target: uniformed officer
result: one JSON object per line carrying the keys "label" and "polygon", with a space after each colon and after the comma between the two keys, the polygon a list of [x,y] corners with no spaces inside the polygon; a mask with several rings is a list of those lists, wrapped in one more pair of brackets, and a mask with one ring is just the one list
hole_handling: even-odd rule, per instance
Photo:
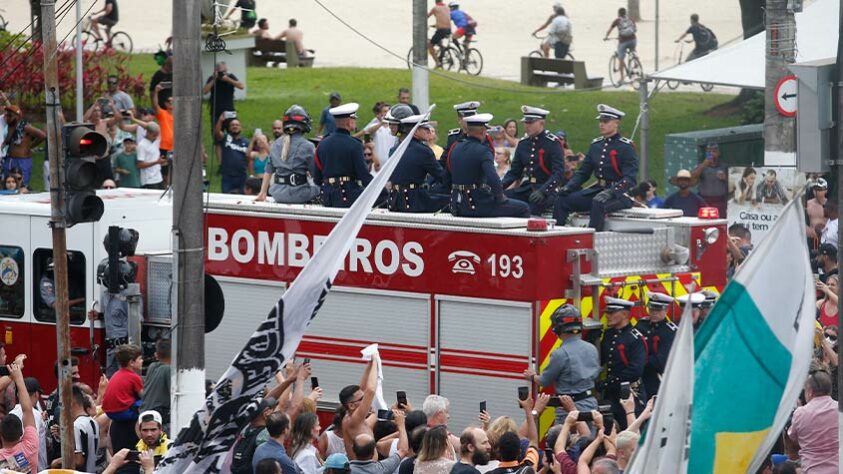
{"label": "uniformed officer", "polygon": [[[668,295],[653,292],[649,294],[648,308],[649,312],[649,317],[640,321],[635,327],[647,338],[648,354],[643,376],[643,382],[648,398],[657,394],[668,357],[677,329],[676,325],[666,317],[668,310],[675,300]],[[646,320],[646,325],[642,325]]]}
{"label": "uniformed officer", "polygon": [[[545,129],[545,122],[549,111],[540,108],[523,105],[521,109],[525,126],[526,134],[519,142],[515,150],[510,169],[502,179],[502,185],[507,196],[525,201],[529,200],[532,215],[541,215],[548,207],[553,205],[556,197],[556,189],[566,184],[565,175],[564,149],[559,138]],[[512,183],[519,183],[516,188],[508,189]]]}
{"label": "uniformed officer", "polygon": [[700,306],[700,324],[705,321],[705,320],[715,304],[719,296],[718,294],[712,291],[708,290],[702,290],[701,292],[705,298],[703,302]]}
{"label": "uniformed officer", "polygon": [[270,157],[267,163],[261,186],[261,190],[255,201],[266,201],[267,189],[275,201],[281,203],[307,203],[313,201],[319,194],[319,187],[309,181],[308,176],[314,166],[315,146],[303,136],[311,130],[311,120],[305,109],[298,105],[293,105],[285,113],[282,119],[284,134],[273,142],[270,149]]}
{"label": "uniformed officer", "polygon": [[[544,387],[554,384],[556,395],[569,395],[574,402],[578,411],[589,412],[598,408],[594,386],[601,369],[597,347],[581,339],[582,321],[580,313],[573,305],[565,304],[556,309],[551,316],[551,329],[563,344],[551,354],[549,363],[539,377],[531,368],[524,372],[526,380]],[[556,411],[556,419],[560,424],[568,414],[560,406]]]}
{"label": "uniformed officer", "polygon": [[[389,209],[398,212],[408,212],[427,213],[440,211],[447,206],[450,198],[444,194],[431,194],[424,186],[428,174],[434,182],[441,183],[444,178],[444,170],[436,159],[433,150],[426,144],[430,137],[432,125],[420,114],[401,119],[400,134],[407,134],[415,124],[421,122],[413,137],[407,138],[411,140],[405,152],[390,178],[392,185],[389,195]],[[392,155],[397,146],[389,151]]]}
{"label": "uniformed officer", "polygon": [[603,391],[603,399],[611,404],[615,421],[621,430],[627,427],[625,410],[620,403],[621,389],[621,384],[627,381],[630,385],[630,390],[638,393],[636,407],[642,407],[640,400],[647,400],[647,394],[640,382],[643,374],[647,359],[647,350],[645,338],[639,331],[631,326],[629,321],[631,309],[635,303],[624,299],[607,297],[605,309],[608,325],[601,337],[600,351],[601,359],[605,365],[606,377],[601,384]]}
{"label": "uniformed officer", "polygon": [[315,156],[315,164],[313,176],[315,184],[321,186],[321,200],[323,205],[327,207],[350,207],[362,192],[364,186],[368,185],[372,178],[364,159],[362,143],[351,136],[351,132],[356,128],[357,111],[360,106],[356,103],[348,103],[330,109],[329,113],[335,118],[337,128],[335,132],[325,137],[316,149]]}
{"label": "uniformed officer", "polygon": [[414,115],[413,111],[408,105],[399,103],[392,106],[384,118],[384,120],[388,125],[392,135],[398,137],[399,141],[404,138],[400,128],[401,120]]}
{"label": "uniformed officer", "polygon": [[[568,183],[560,189],[554,208],[554,217],[559,225],[564,225],[571,212],[591,211],[589,226],[598,231],[603,231],[606,214],[631,207],[632,200],[627,193],[636,185],[638,169],[638,158],[632,142],[628,139],[620,136],[618,132],[620,121],[625,114],[619,110],[601,103],[598,107],[598,118],[601,136],[593,141],[583,162]],[[592,172],[598,180],[596,184],[586,189],[580,189],[583,184],[590,179]]]}
{"label": "uniformed officer", "polygon": [[529,217],[530,211],[527,203],[506,197],[501,186],[501,182],[495,168],[493,152],[486,142],[486,133],[487,125],[494,117],[490,114],[477,114],[464,118],[468,134],[467,138],[456,143],[450,151],[447,160],[452,182],[450,209],[453,215],[468,217]]}
{"label": "uniformed officer", "polygon": [[467,128],[464,121],[465,117],[471,116],[477,114],[477,110],[481,104],[479,101],[470,101],[454,105],[453,108],[456,112],[460,127],[458,128],[449,130],[444,154],[447,154],[455,143],[467,137]]}
{"label": "uniformed officer", "polygon": [[702,323],[701,312],[702,306],[705,302],[705,295],[700,292],[694,292],[694,293],[683,295],[675,299],[683,309],[684,314],[684,309],[690,301],[691,307],[691,312],[693,325],[695,333]]}

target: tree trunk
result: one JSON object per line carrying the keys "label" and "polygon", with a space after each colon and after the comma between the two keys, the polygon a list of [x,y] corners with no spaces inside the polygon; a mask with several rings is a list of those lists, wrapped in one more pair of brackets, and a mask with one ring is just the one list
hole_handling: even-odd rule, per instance
{"label": "tree trunk", "polygon": [[635,22],[638,22],[642,20],[640,12],[639,0],[627,0],[628,5],[627,10],[628,17]]}

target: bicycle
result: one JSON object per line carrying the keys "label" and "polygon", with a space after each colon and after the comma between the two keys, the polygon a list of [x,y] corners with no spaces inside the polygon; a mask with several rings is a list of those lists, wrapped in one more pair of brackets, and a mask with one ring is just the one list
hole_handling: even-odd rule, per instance
{"label": "bicycle", "polygon": [[[127,54],[131,54],[133,50],[133,43],[132,39],[128,33],[124,31],[113,31],[110,27],[105,27],[105,34],[109,37],[107,41],[96,35],[91,28],[91,19],[88,17],[83,20],[81,36],[81,43],[84,50],[95,51],[102,49],[113,49]],[[77,42],[75,34],[74,36],[74,48]]]}
{"label": "bicycle", "polygon": [[[687,43],[692,43],[694,40],[686,40],[684,41],[680,41],[678,46],[679,50],[678,55],[677,65],[681,64],[683,59],[684,49],[684,45]],[[666,81],[666,85],[670,90],[675,90],[680,86],[680,81]],[[713,84],[707,83],[701,83],[699,84],[703,91],[708,92],[714,88]]]}
{"label": "bicycle", "polygon": [[[640,83],[643,78],[643,68],[635,50],[627,47],[624,61],[625,77],[621,77],[620,70],[620,59],[616,50],[610,58],[609,67],[609,77],[611,82],[614,87],[619,87],[625,83],[625,79],[628,79],[628,83],[637,91],[640,87]],[[604,41],[614,40],[618,38],[605,38]]]}
{"label": "bicycle", "polygon": [[[476,48],[470,47],[465,51],[463,46],[458,39],[449,37],[444,39],[440,45],[434,45],[439,61],[438,67],[451,71],[458,65],[458,71],[464,71],[469,74],[474,75],[479,75],[482,70],[483,64],[483,58],[481,53]],[[413,63],[413,48],[411,47],[407,55],[407,63],[409,68],[412,69]]]}
{"label": "bicycle", "polygon": [[[542,41],[537,49],[534,50],[529,53],[528,56],[534,58],[545,58],[543,50],[542,51],[541,46],[548,35],[541,36],[537,35],[532,35],[533,37]],[[571,52],[570,48],[566,55],[562,58],[555,58],[558,59],[563,59],[567,60],[574,61],[575,59]]]}

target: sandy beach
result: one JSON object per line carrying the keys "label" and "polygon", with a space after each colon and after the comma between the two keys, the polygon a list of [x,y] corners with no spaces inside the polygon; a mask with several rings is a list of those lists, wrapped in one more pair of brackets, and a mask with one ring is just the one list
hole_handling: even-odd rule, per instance
{"label": "sandy beach", "polygon": [[[326,7],[381,46],[398,55],[393,56],[350,30],[313,0],[257,0],[258,16],[268,18],[273,34],[285,29],[288,18],[296,18],[305,33],[304,45],[317,51],[316,67],[344,66],[361,67],[404,67],[403,59],[411,45],[411,0],[376,1],[320,0]],[[483,76],[514,80],[520,77],[519,58],[537,47],[539,42],[529,34],[549,16],[553,1],[464,0],[461,5],[478,23],[478,46],[485,58]],[[690,13],[698,13],[702,23],[714,31],[722,45],[740,36],[740,12],[737,0],[711,0],[704,2],[689,0],[660,1],[660,68],[676,63],[677,46],[673,41],[688,27]],[[618,8],[625,5],[624,1],[594,0],[562,2],[573,25],[574,39],[571,52],[579,60],[584,60],[591,76],[605,76],[615,43],[601,41]],[[172,2],[168,0],[118,0],[120,17],[118,28],[131,33],[136,50],[154,51],[171,32]],[[655,60],[655,1],[641,0],[643,20],[638,26],[638,51],[647,72],[653,72]],[[2,7],[11,32],[17,32],[29,23],[29,5],[27,0],[6,0]],[[58,27],[60,39],[75,22],[72,11]],[[80,0],[84,11],[91,5],[92,0]],[[103,8],[100,0],[92,11]]]}

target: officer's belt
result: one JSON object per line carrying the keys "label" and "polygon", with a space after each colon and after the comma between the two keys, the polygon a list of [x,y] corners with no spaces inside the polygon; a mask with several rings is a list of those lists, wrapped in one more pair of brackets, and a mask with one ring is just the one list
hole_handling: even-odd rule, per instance
{"label": "officer's belt", "polygon": [[129,343],[128,335],[123,337],[106,339],[105,340],[106,350],[116,349],[118,346]]}
{"label": "officer's belt", "polygon": [[453,190],[462,192],[463,191],[468,191],[481,189],[485,189],[488,187],[485,185],[471,184],[469,185],[454,185],[452,186]]}
{"label": "officer's belt", "polygon": [[595,391],[590,389],[584,392],[573,394],[558,394],[558,396],[562,396],[567,395],[575,402],[587,399],[595,396]]}
{"label": "officer's belt", "polygon": [[334,177],[326,178],[325,180],[327,183],[332,185],[337,184],[341,184],[351,182],[356,180],[350,176],[337,176],[339,177]]}
{"label": "officer's belt", "polygon": [[603,179],[598,179],[596,182],[597,185],[601,187],[607,187],[615,184],[618,181],[610,181]]}
{"label": "officer's belt", "polygon": [[274,174],[274,181],[276,184],[283,185],[296,186],[303,185],[307,183],[307,176],[303,174],[292,174],[286,175]]}
{"label": "officer's belt", "polygon": [[410,184],[401,185],[393,184],[392,187],[395,191],[397,191],[419,189],[423,187],[423,184],[413,183],[408,183]]}

